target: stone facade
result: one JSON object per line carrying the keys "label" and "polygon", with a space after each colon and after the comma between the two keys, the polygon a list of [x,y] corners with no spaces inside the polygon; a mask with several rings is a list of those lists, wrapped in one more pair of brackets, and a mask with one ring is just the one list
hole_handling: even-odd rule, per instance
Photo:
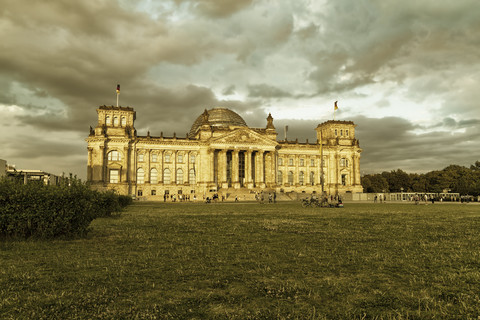
{"label": "stone facade", "polygon": [[97,109],[98,123],[95,129],[91,128],[87,139],[88,151],[87,179],[94,188],[101,190],[115,190],[119,193],[139,196],[154,200],[164,200],[164,194],[194,196],[198,199],[216,193],[226,196],[243,192],[251,193],[265,191],[309,193],[326,193],[331,195],[362,192],[360,177],[360,148],[355,135],[355,124],[350,121],[327,121],[316,127],[317,141],[313,143],[293,141],[277,141],[277,135],[272,116],[268,115],[266,128],[250,128],[238,114],[226,108],[216,108],[207,110],[196,119],[186,137],[149,136],[138,136],[134,127],[136,113],[133,108],[125,107],[102,106]]}

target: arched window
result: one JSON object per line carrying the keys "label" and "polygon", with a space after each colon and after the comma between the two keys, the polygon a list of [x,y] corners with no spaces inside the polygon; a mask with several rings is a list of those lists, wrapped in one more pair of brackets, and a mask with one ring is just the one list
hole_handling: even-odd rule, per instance
{"label": "arched window", "polygon": [[176,173],[176,180],[177,184],[183,184],[183,171],[182,169],[178,169]]}
{"label": "arched window", "polygon": [[118,116],[115,116],[114,119],[114,124],[113,122],[114,126],[118,126],[119,125],[119,121]]}
{"label": "arched window", "polygon": [[145,174],[143,168],[138,168],[137,171],[137,184],[144,184],[145,180]]}
{"label": "arched window", "polygon": [[299,173],[299,183],[300,185],[304,185],[304,173],[305,172],[301,171]]}
{"label": "arched window", "polygon": [[151,184],[157,184],[158,182],[158,172],[156,168],[152,168],[150,174],[150,180]]}
{"label": "arched window", "polygon": [[195,171],[193,168],[189,170],[189,183],[191,184],[195,184],[196,182]]}
{"label": "arched window", "polygon": [[106,125],[111,125],[111,118],[108,114],[106,117]]}
{"label": "arched window", "polygon": [[121,126],[124,127],[126,126],[126,117],[121,117]]}
{"label": "arched window", "polygon": [[310,183],[313,187],[314,184],[314,181],[315,175],[313,171],[311,172],[310,173]]}
{"label": "arched window", "polygon": [[171,173],[170,169],[166,168],[165,170],[164,168],[164,184],[170,184],[171,182]]}
{"label": "arched window", "polygon": [[288,174],[288,183],[291,185],[293,185],[294,180],[294,176],[293,171],[289,171]]}
{"label": "arched window", "polygon": [[119,161],[121,160],[121,156],[120,152],[119,152],[115,150],[108,152],[107,159],[110,161]]}
{"label": "arched window", "polygon": [[282,185],[283,183],[283,175],[282,171],[278,170],[277,175],[277,183],[278,185]]}

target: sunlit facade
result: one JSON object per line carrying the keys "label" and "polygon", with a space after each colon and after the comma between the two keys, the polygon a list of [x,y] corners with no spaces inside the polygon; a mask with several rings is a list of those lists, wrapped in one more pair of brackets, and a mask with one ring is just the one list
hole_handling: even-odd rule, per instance
{"label": "sunlit facade", "polygon": [[182,137],[149,136],[138,136],[134,126],[136,114],[133,108],[125,107],[102,106],[97,109],[98,123],[86,140],[88,144],[87,179],[95,189],[113,189],[120,193],[161,200],[167,195],[194,195],[197,199],[217,193],[226,197],[243,192],[251,194],[262,191],[284,193],[326,193],[331,195],[362,192],[360,177],[360,149],[355,134],[355,124],[350,121],[327,121],[315,128],[317,138],[315,142],[279,141],[272,116],[268,115],[265,128],[250,128],[237,113],[225,108],[214,108],[203,112],[194,122],[188,134]]}

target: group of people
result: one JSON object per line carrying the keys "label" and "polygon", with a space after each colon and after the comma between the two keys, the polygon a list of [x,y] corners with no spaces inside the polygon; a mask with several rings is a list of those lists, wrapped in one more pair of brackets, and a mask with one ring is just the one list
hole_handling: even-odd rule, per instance
{"label": "group of people", "polygon": [[378,200],[380,203],[388,201],[387,200],[385,195],[375,195],[374,198],[374,203],[377,203]]}
{"label": "group of people", "polygon": [[[179,202],[190,201],[191,201],[191,198],[189,194],[185,195],[181,194],[175,195],[177,194],[168,195],[170,194],[163,194],[164,202],[165,202],[168,200],[172,200],[170,201],[175,202],[178,200]],[[193,195],[193,201],[196,201],[196,195]]]}
{"label": "group of people", "polygon": [[270,203],[276,203],[276,201],[277,195],[275,191],[273,193],[271,192],[269,192],[267,196],[264,192],[258,193],[256,191],[255,195],[255,199],[257,202],[264,203],[267,198],[269,204]]}

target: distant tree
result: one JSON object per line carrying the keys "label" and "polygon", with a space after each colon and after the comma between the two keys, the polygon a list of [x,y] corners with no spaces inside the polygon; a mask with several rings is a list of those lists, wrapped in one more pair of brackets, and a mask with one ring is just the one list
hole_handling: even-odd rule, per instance
{"label": "distant tree", "polygon": [[444,175],[442,175],[441,171],[432,171],[425,174],[424,175],[426,183],[426,186],[425,191],[428,192],[432,192],[439,193],[444,191],[442,190],[448,189],[449,185],[449,179],[445,179],[448,177]]}
{"label": "distant tree", "polygon": [[370,174],[362,177],[362,185],[365,192],[380,192],[384,191],[395,192],[399,192],[403,189],[404,192],[431,192],[440,193],[447,190],[465,195],[471,195],[476,196],[480,195],[480,161],[477,161],[468,168],[463,166],[455,165],[450,165],[439,171],[431,171],[424,174],[418,174],[414,173],[408,174],[401,169],[395,170],[389,172],[385,171],[380,174]]}
{"label": "distant tree", "polygon": [[364,190],[364,192],[370,193],[372,189],[372,183],[370,179],[370,175],[366,175],[366,176],[361,177],[361,183]]}
{"label": "distant tree", "polygon": [[388,192],[389,190],[389,186],[387,180],[380,174],[374,174],[372,175],[367,175],[362,178],[362,186],[364,187],[364,191],[369,193],[373,193]]}
{"label": "distant tree", "polygon": [[410,191],[411,189],[411,183],[410,176],[405,172],[400,169],[396,170],[392,170],[391,172],[384,172],[383,171],[382,176],[387,180],[390,192],[401,192],[402,190],[406,191]]}
{"label": "distant tree", "polygon": [[411,185],[411,189],[407,191],[420,192],[427,192],[427,183],[426,178],[424,174],[411,174],[410,177]]}

